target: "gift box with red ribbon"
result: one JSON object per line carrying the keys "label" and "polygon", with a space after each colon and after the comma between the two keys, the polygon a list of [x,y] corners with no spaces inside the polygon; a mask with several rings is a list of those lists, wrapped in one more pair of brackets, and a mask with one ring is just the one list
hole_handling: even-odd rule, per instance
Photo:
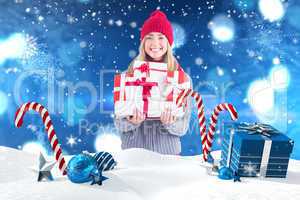
{"label": "gift box with red ribbon", "polygon": [[171,108],[172,114],[178,117],[184,116],[185,108],[183,107],[178,108],[175,103],[176,97],[182,89],[191,87],[191,84],[183,70],[179,71],[169,72],[165,63],[144,62],[138,61],[134,63],[133,69],[133,73],[124,73],[115,75],[114,84],[114,101],[115,115],[121,117],[132,115],[135,108],[143,112],[146,116],[146,118],[159,118],[162,112],[167,108]]}
{"label": "gift box with red ribbon", "polygon": [[157,62],[136,61],[134,61],[134,62],[132,67],[133,71],[133,76],[138,78],[147,77],[151,77],[153,81],[154,80],[158,82],[160,82],[164,81],[168,71],[167,67],[167,63]]}

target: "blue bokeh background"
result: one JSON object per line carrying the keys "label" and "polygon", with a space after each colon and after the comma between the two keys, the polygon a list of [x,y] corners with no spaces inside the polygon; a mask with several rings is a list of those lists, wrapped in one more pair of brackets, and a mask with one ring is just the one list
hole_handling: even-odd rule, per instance
{"label": "blue bokeh background", "polygon": [[[83,0],[45,1],[16,0],[12,1],[0,0],[0,145],[22,149],[30,142],[38,143],[50,153],[50,149],[39,114],[25,115],[23,128],[19,129],[14,128],[14,115],[17,108],[23,103],[29,101],[39,102],[48,108],[62,147],[65,153],[73,154],[86,150],[93,152],[106,145],[115,148],[119,145],[118,134],[113,125],[113,76],[115,72],[126,70],[129,63],[138,53],[140,29],[144,21],[154,9],[160,9],[166,13],[174,28],[175,40],[174,53],[185,71],[190,74],[195,89],[203,95],[208,120],[215,105],[222,102],[229,102],[235,105],[239,114],[239,121],[269,123],[296,141],[292,157],[300,160],[300,126],[298,122],[300,111],[298,94],[300,82],[300,41],[300,3],[295,0],[274,1],[267,8],[263,6],[264,0],[236,0],[224,1],[218,0],[196,1],[147,1]],[[188,133],[182,139],[182,155],[195,155],[201,153],[201,146],[197,115],[194,107]],[[219,149],[222,139],[222,123],[230,120],[228,114],[223,114],[220,119],[213,149]],[[100,137],[104,135],[111,135],[114,137]]]}

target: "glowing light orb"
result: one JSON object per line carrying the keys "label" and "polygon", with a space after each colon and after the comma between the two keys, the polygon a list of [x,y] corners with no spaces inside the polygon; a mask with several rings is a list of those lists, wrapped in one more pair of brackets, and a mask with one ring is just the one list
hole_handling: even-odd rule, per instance
{"label": "glowing light orb", "polygon": [[197,57],[195,60],[195,64],[199,66],[203,64],[203,59],[201,57]]}
{"label": "glowing light orb", "polygon": [[219,15],[214,18],[213,18],[211,22],[209,22],[208,27],[211,31],[212,35],[214,39],[220,42],[227,42],[231,41],[234,37],[235,30],[233,21],[227,17],[222,15]]}
{"label": "glowing light orb", "polygon": [[221,67],[217,66],[217,72],[218,76],[223,76],[224,75],[224,71]]}
{"label": "glowing light orb", "polygon": [[288,87],[290,81],[290,77],[289,72],[287,68],[281,65],[280,65],[272,68],[269,75],[269,78],[271,82],[272,88],[276,90],[279,89],[284,89]]}
{"label": "glowing light orb", "polygon": [[251,84],[248,90],[247,97],[247,101],[251,107],[252,107],[256,114],[266,114],[274,109],[274,92],[269,81],[265,80],[257,80]]}
{"label": "glowing light orb", "polygon": [[274,57],[272,61],[274,65],[279,65],[280,63],[280,58],[276,57],[275,58]]}
{"label": "glowing light orb", "polygon": [[132,58],[136,57],[137,53],[135,50],[130,50],[128,53],[130,58]]}
{"label": "glowing light orb", "polygon": [[40,152],[44,155],[47,155],[47,151],[46,150],[40,143],[36,142],[28,142],[24,144],[22,148],[22,150],[29,153],[38,155]]}
{"label": "glowing light orb", "polygon": [[136,28],[137,27],[137,23],[134,21],[130,23],[131,28]]}
{"label": "glowing light orb", "polygon": [[96,152],[102,151],[113,152],[117,152],[121,150],[121,141],[120,137],[114,134],[108,133],[102,133],[104,134],[99,134],[96,139],[95,142],[94,147],[95,145]]}
{"label": "glowing light orb", "polygon": [[261,13],[264,17],[266,19],[270,21],[271,22],[277,21],[281,19],[284,15],[285,11],[282,2],[279,0],[260,0],[259,3],[259,9]]}
{"label": "glowing light orb", "polygon": [[172,23],[173,31],[174,38],[173,47],[174,50],[179,48],[185,44],[186,42],[186,34],[184,28],[178,24],[174,23]]}
{"label": "glowing light orb", "polygon": [[217,40],[223,42],[224,42],[228,41],[232,39],[234,34],[233,33],[232,29],[228,27],[225,26],[221,27],[223,26],[219,27],[218,27],[213,30],[213,37]]}
{"label": "glowing light orb", "polygon": [[0,114],[2,114],[6,111],[8,106],[8,102],[7,95],[1,91],[0,92]]}
{"label": "glowing light orb", "polygon": [[25,60],[28,59],[33,56],[36,55],[38,49],[37,46],[36,39],[31,36],[22,34],[20,33],[16,33],[11,36],[7,39],[6,40],[0,41],[0,64],[4,62],[7,59],[21,59]]}
{"label": "glowing light orb", "polygon": [[118,20],[115,22],[117,26],[122,26],[123,24],[122,20]]}

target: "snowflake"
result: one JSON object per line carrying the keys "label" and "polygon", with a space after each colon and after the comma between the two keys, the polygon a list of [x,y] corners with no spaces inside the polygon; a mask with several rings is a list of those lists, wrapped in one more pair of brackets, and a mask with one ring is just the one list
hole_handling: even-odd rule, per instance
{"label": "snowflake", "polygon": [[247,163],[249,164],[244,165],[243,168],[243,172],[248,175],[251,176],[256,175],[256,165],[255,165],[250,162]]}
{"label": "snowflake", "polygon": [[255,57],[256,53],[252,50],[247,49],[248,56],[251,57]]}
{"label": "snowflake", "polygon": [[67,15],[67,22],[70,24],[72,24],[76,22],[77,21],[77,17],[76,19],[75,17],[71,15]]}
{"label": "snowflake", "polygon": [[224,71],[221,67],[217,66],[217,72],[218,76],[223,76],[224,75]]}
{"label": "snowflake", "polygon": [[131,22],[130,24],[131,28],[136,28],[137,27],[137,23],[135,22]]}
{"label": "snowflake", "polygon": [[294,38],[293,41],[294,44],[297,44],[298,43],[298,39]]}
{"label": "snowflake", "polygon": [[67,144],[71,146],[69,147],[74,147],[72,146],[77,144],[77,143],[76,139],[77,141],[77,137],[73,137],[73,135],[69,135],[71,136],[66,138],[67,140]]}
{"label": "snowflake", "polygon": [[134,58],[137,54],[138,53],[134,50],[130,50],[128,54],[130,58]]}
{"label": "snowflake", "polygon": [[201,57],[197,57],[195,60],[195,64],[199,66],[203,64],[203,59]]}
{"label": "snowflake", "polygon": [[85,41],[81,41],[79,44],[80,48],[84,48],[87,47],[87,43]]}
{"label": "snowflake", "polygon": [[122,20],[118,20],[114,23],[118,26],[122,26],[123,23]]}
{"label": "snowflake", "polygon": [[113,25],[114,24],[114,20],[113,19],[109,19],[108,22],[109,25]]}
{"label": "snowflake", "polygon": [[39,16],[38,19],[38,21],[43,21],[44,19],[44,17],[43,16]]}

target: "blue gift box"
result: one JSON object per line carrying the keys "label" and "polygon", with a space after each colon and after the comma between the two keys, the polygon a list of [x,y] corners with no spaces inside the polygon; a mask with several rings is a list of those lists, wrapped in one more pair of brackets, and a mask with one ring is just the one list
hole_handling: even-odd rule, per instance
{"label": "blue gift box", "polygon": [[225,123],[222,145],[221,161],[220,164],[228,167],[242,177],[254,177],[259,176],[268,177],[285,178],[287,173],[288,166],[290,155],[292,151],[294,143],[291,139],[271,126],[264,124],[232,123]]}

